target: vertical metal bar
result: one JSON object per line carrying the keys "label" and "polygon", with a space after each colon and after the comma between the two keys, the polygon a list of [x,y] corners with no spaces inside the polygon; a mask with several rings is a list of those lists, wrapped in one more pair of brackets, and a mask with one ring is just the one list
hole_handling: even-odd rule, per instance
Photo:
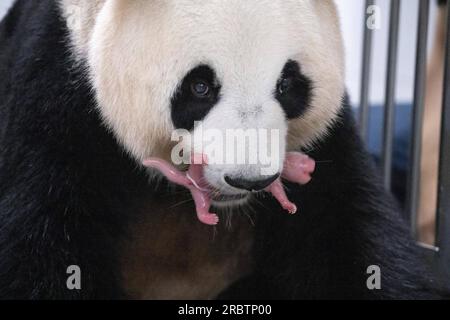
{"label": "vertical metal bar", "polygon": [[367,24],[367,20],[368,8],[376,3],[374,0],[366,0],[364,8],[364,29],[363,52],[361,80],[360,102],[359,119],[359,124],[362,138],[364,142],[366,142],[368,133],[369,113],[369,97],[370,79],[371,75],[373,35],[373,30]]}
{"label": "vertical metal bar", "polygon": [[430,0],[420,0],[419,5],[419,11],[416,58],[415,83],[413,110],[413,122],[412,139],[410,152],[411,156],[411,161],[408,182],[407,213],[410,219],[412,234],[416,239],[417,231],[417,217],[420,195],[421,154],[422,148],[422,135],[424,112],[426,78],[428,31],[430,4]]}
{"label": "vertical metal bar", "polygon": [[437,229],[437,239],[436,243],[439,248],[438,261],[438,267],[441,271],[443,276],[450,277],[450,5],[448,5],[447,24],[447,31],[446,40],[447,38],[445,61],[444,96],[442,119],[441,144],[440,158],[439,179],[438,202]]}
{"label": "vertical metal bar", "polygon": [[394,132],[395,110],[396,77],[397,75],[397,63],[398,43],[400,14],[400,0],[391,0],[389,38],[388,57],[387,72],[386,95],[386,99],[384,113],[384,126],[383,141],[382,166],[385,188],[390,191],[391,188],[393,142]]}

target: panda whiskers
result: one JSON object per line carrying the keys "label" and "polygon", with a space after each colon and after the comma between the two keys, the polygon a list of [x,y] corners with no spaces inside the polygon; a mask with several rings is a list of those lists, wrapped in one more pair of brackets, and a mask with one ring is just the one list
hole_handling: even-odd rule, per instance
{"label": "panda whiskers", "polygon": [[245,216],[249,219],[250,224],[254,227],[255,227],[255,223],[251,216],[247,211],[247,210],[251,210],[253,212],[251,213],[256,213],[256,210],[250,205],[246,205],[248,206],[243,207],[243,211],[242,211]]}
{"label": "panda whiskers", "polygon": [[226,227],[228,230],[232,230],[232,225],[233,209],[229,207],[226,210]]}
{"label": "panda whiskers", "polygon": [[211,198],[218,198],[222,200],[223,200],[223,196],[221,196],[221,194],[220,190],[216,189],[214,190],[212,190],[208,192],[208,196]]}
{"label": "panda whiskers", "polygon": [[187,199],[182,201],[181,201],[169,207],[170,208],[172,209],[180,206],[186,204],[193,202],[195,201],[192,199]]}
{"label": "panda whiskers", "polygon": [[[226,217],[226,228],[231,231],[233,230],[233,224],[232,226],[233,217],[237,215],[236,214],[240,215],[241,214],[245,215],[248,219],[253,228],[255,225],[254,221],[251,216],[251,213],[255,213],[256,211],[251,207],[250,202],[246,202],[244,203],[238,203],[237,205],[231,206],[224,208],[224,212],[223,213]],[[252,212],[248,213],[250,209]]]}

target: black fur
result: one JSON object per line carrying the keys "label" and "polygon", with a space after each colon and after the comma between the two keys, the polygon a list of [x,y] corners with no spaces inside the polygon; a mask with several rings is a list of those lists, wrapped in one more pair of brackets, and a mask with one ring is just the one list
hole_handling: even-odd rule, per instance
{"label": "black fur", "polygon": [[[67,43],[67,30],[57,11],[54,0],[19,0],[0,27],[0,298],[53,299],[124,298],[120,283],[117,259],[119,243],[130,218],[127,209],[133,206],[134,201],[150,190],[144,171],[129,158],[101,122],[94,104],[92,91],[81,67],[73,63]],[[392,198],[386,194],[374,174],[371,162],[358,139],[349,109],[345,107],[340,119],[327,138],[310,153],[319,163],[313,182],[303,188],[289,185],[290,197],[298,203],[300,213],[290,217],[273,201],[267,198],[256,213],[255,273],[223,293],[222,298],[433,298],[441,297],[418,256]],[[66,290],[66,267],[71,264],[80,265],[83,273],[83,289],[79,292]],[[382,291],[369,291],[366,287],[366,267],[378,264],[382,271]]]}
{"label": "black fur", "polygon": [[[201,121],[220,100],[220,93],[221,87],[218,83],[214,70],[206,65],[202,65],[193,69],[185,76],[180,85],[172,100],[172,105],[171,110],[172,120],[176,128],[180,128],[189,130],[193,129],[196,121]],[[208,94],[203,97],[199,97],[194,94],[192,90],[192,86],[199,81],[209,86]]]}
{"label": "black fur", "polygon": [[[300,117],[306,111],[309,106],[312,94],[313,84],[311,80],[302,73],[299,64],[294,61],[289,61],[285,66],[276,89],[275,96],[281,105],[288,119],[294,119]],[[281,91],[282,82],[286,80],[286,88]]]}
{"label": "black fur", "polygon": [[[92,93],[80,69],[73,64],[65,40],[67,32],[59,15],[54,1],[41,1],[19,0],[0,26],[0,182],[0,297],[8,299],[19,298],[108,298],[121,297],[121,291],[118,287],[115,249],[124,224],[122,208],[137,194],[146,188],[146,180],[144,175],[123,152],[101,124],[93,102]],[[83,291],[68,291],[66,287],[66,267],[72,264],[80,265],[83,273]]]}

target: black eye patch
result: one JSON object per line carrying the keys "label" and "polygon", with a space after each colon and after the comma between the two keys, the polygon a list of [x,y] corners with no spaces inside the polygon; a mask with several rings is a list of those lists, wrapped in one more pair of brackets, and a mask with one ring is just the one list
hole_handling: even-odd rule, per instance
{"label": "black eye patch", "polygon": [[218,83],[215,72],[208,65],[200,65],[189,72],[184,78],[181,84],[172,99],[171,104],[171,115],[173,123],[176,128],[182,129],[193,130],[195,121],[201,121],[219,101],[220,97],[220,91],[221,87]]}
{"label": "black eye patch", "polygon": [[285,112],[288,119],[292,119],[300,117],[307,109],[310,103],[312,97],[313,83],[309,78],[302,74],[299,64],[297,62],[290,60],[285,66],[279,79],[275,93],[275,97],[279,102]]}

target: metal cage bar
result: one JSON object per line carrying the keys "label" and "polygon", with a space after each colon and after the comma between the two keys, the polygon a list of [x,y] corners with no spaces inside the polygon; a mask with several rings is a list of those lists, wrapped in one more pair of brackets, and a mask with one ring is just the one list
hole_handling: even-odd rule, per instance
{"label": "metal cage bar", "polygon": [[[439,174],[439,183],[437,217],[436,246],[432,246],[418,243],[424,256],[439,274],[442,279],[448,279],[450,275],[450,6],[447,6],[447,38],[445,61],[445,70],[441,142]],[[427,57],[431,0],[419,0],[416,53],[413,110],[413,125],[412,138],[410,150],[411,162],[408,174],[408,186],[406,204],[406,214],[411,223],[412,236],[417,237],[417,217],[420,198],[420,178],[423,124],[425,108]],[[390,10],[388,54],[384,113],[383,118],[383,147],[381,157],[382,172],[386,189],[391,190],[392,174],[392,168],[395,116],[395,100],[401,4],[401,0],[391,0]],[[369,97],[372,57],[373,31],[365,24],[362,65],[359,120],[362,138],[367,141],[370,109]],[[375,4],[374,0],[366,0],[364,16],[366,16],[368,7]]]}
{"label": "metal cage bar", "polygon": [[359,123],[361,134],[363,141],[367,141],[368,132],[369,114],[369,103],[370,83],[372,60],[373,32],[372,28],[367,25],[367,16],[369,7],[375,4],[375,0],[366,0],[364,8],[364,15],[365,19],[364,22],[363,51],[361,81],[360,102],[359,119]]}
{"label": "metal cage bar", "polygon": [[411,148],[410,152],[411,156],[411,162],[408,180],[408,190],[406,208],[406,213],[410,221],[413,238],[417,238],[417,218],[420,196],[421,153],[422,149],[422,136],[424,113],[424,108],[426,89],[427,56],[428,34],[428,28],[430,9],[430,0],[420,0],[419,5],[419,13],[417,37],[417,45],[414,92],[413,113],[413,122]]}
{"label": "metal cage bar", "polygon": [[441,145],[440,158],[438,199],[437,222],[437,233],[436,242],[439,249],[437,265],[442,276],[450,277],[450,4],[447,7],[447,31],[446,40],[447,38],[446,48],[444,78],[444,94],[442,114]]}
{"label": "metal cage bar", "polygon": [[388,59],[387,71],[386,92],[386,99],[384,113],[384,123],[383,142],[382,161],[383,179],[386,190],[391,190],[392,170],[393,140],[394,134],[395,106],[396,81],[397,71],[397,61],[399,32],[400,12],[401,0],[391,0],[389,36]]}

